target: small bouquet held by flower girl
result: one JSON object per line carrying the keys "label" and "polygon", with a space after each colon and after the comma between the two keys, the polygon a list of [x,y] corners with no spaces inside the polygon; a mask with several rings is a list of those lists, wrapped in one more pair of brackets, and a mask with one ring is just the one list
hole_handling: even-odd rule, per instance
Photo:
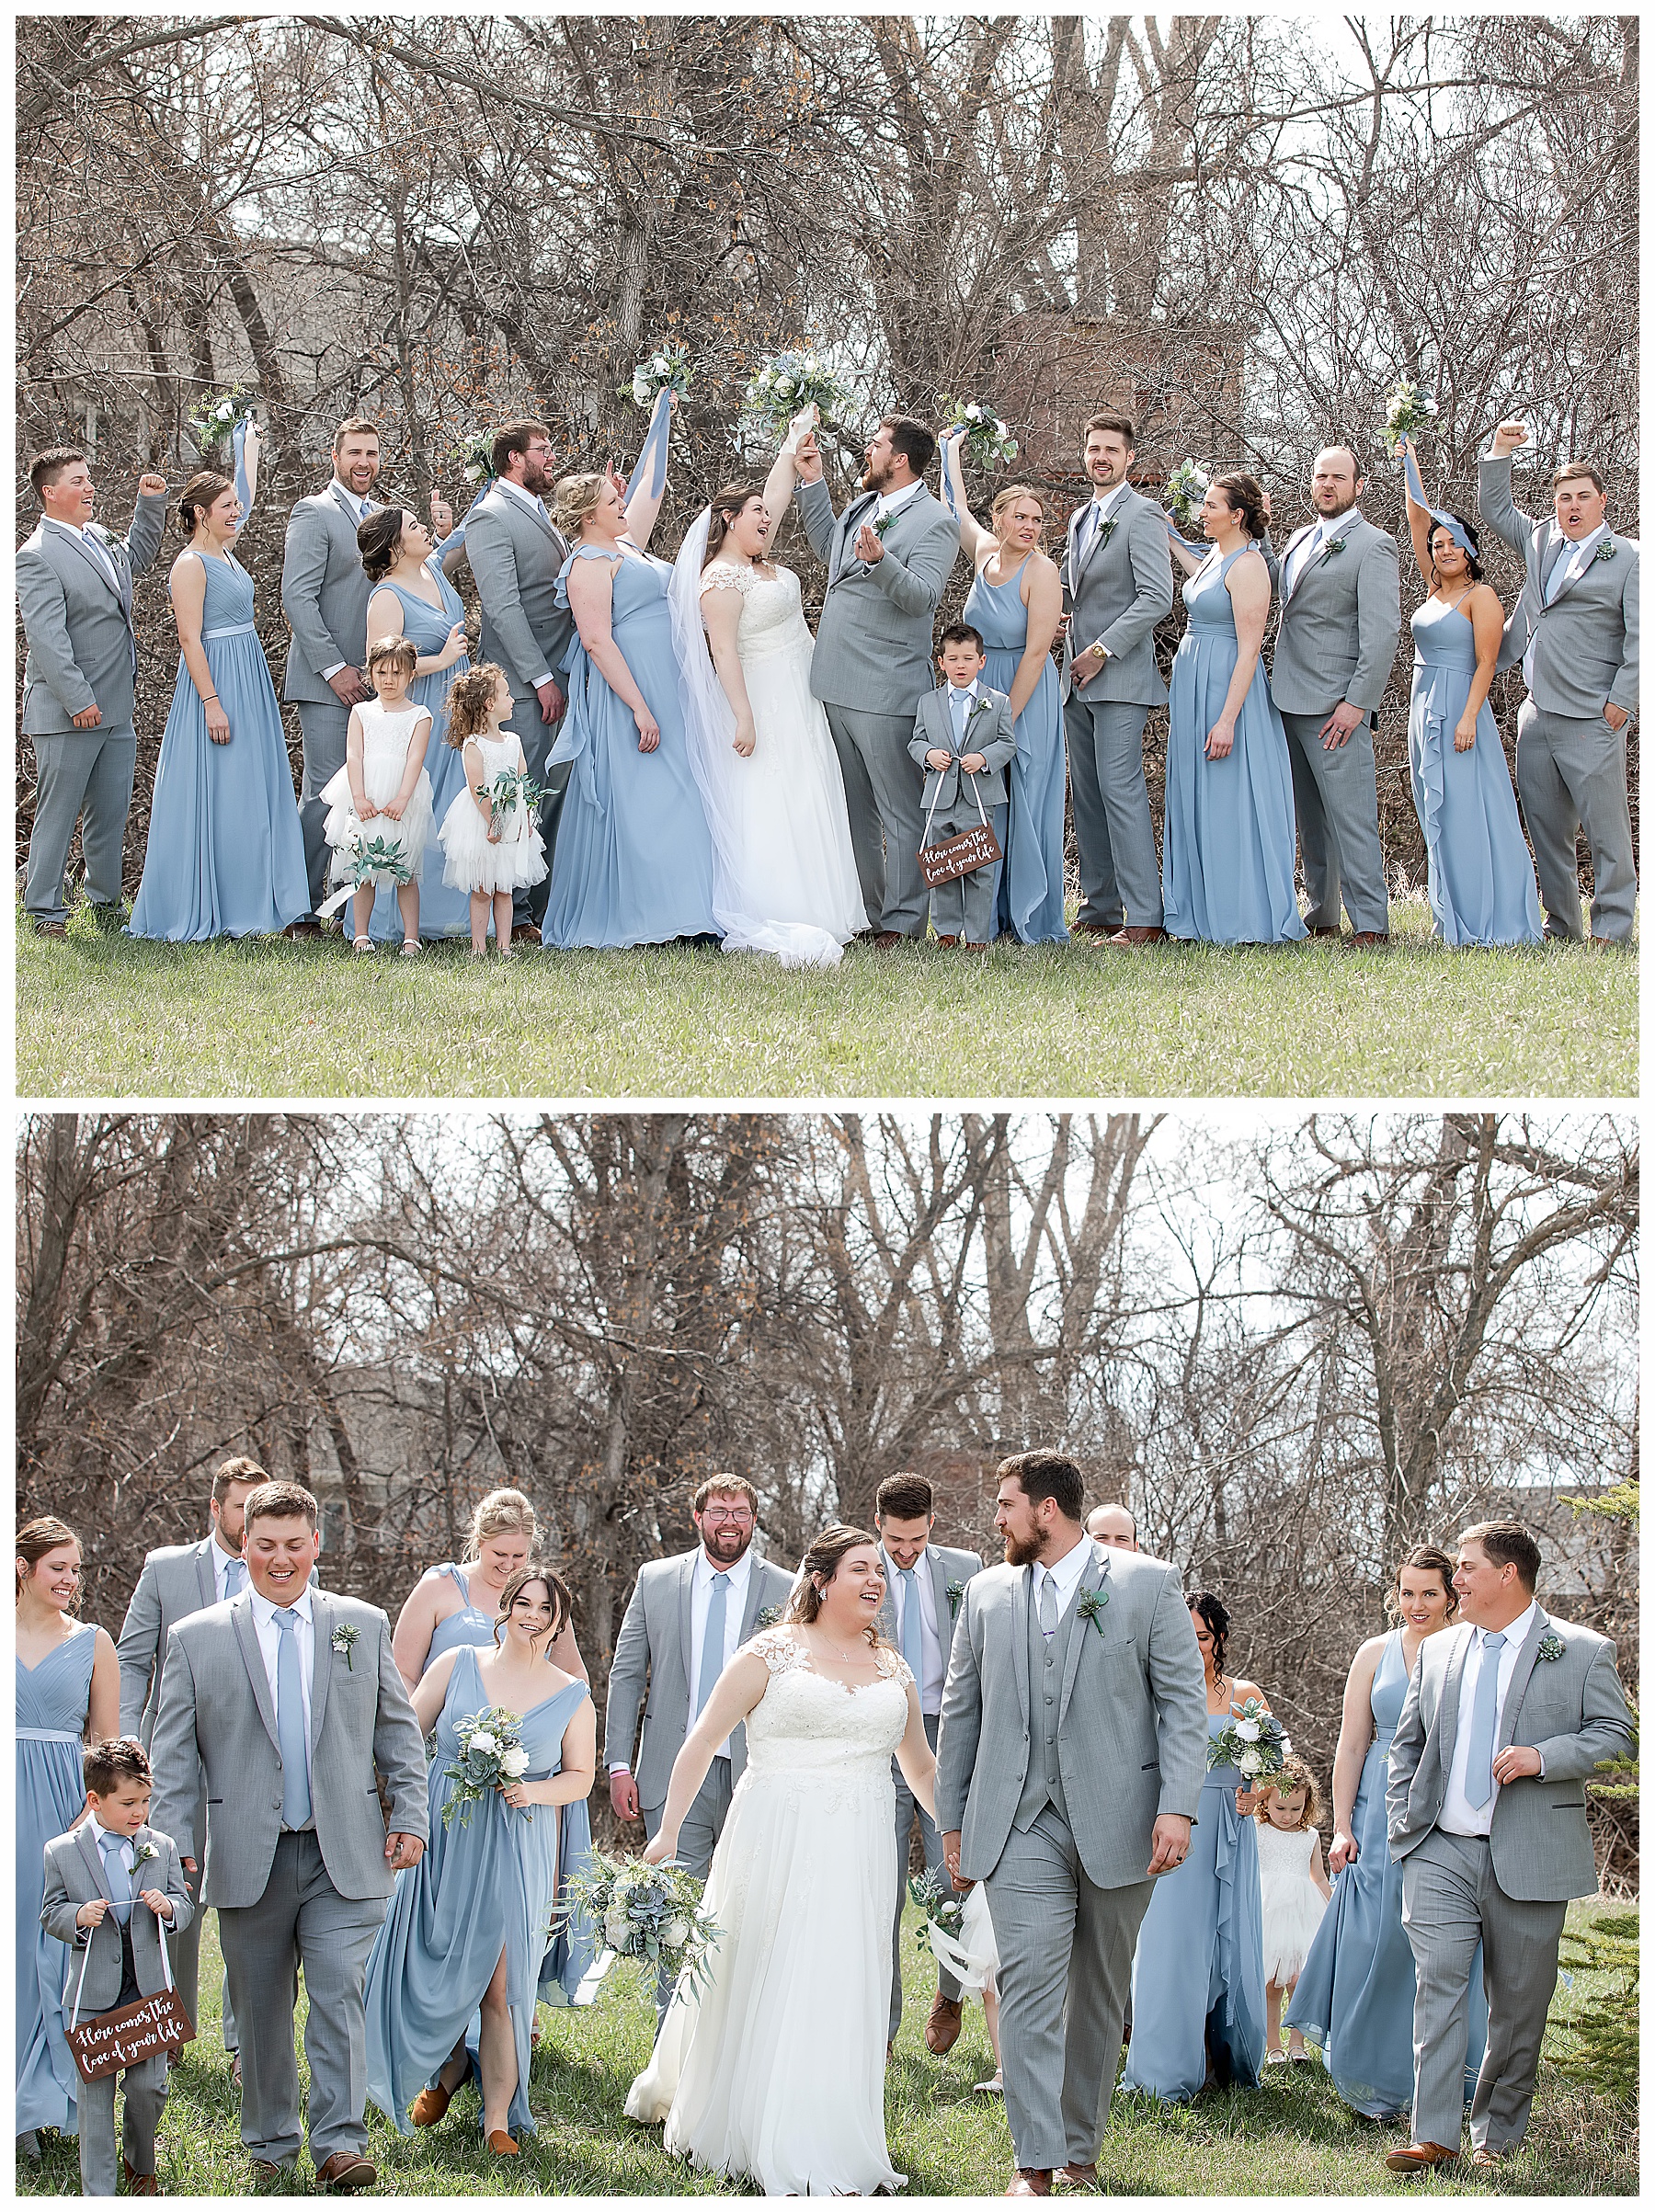
{"label": "small bouquet held by flower girl", "polygon": [[686,1976],[691,1991],[706,1978],[708,1955],[722,1933],[702,1907],[702,1884],[685,1869],[672,1864],[650,1865],[641,1861],[619,1861],[594,1851],[586,1867],[571,1875],[565,1886],[565,1912],[575,1909],[586,1914],[618,1956],[646,1960],[675,1978]]}
{"label": "small bouquet held by flower girl", "polygon": [[1209,1743],[1207,1760],[1209,1769],[1224,1765],[1235,1766],[1254,1785],[1281,1773],[1292,1746],[1280,1723],[1258,1697],[1250,1697],[1234,1712],[1224,1728]]}
{"label": "small bouquet held by flower girl", "polygon": [[359,827],[352,830],[341,859],[342,865],[334,877],[353,891],[382,878],[401,886],[412,881],[414,870],[398,834],[369,836]]}
{"label": "small bouquet held by flower girl", "polygon": [[[521,1779],[528,1766],[528,1753],[521,1744],[521,1716],[505,1708],[491,1706],[461,1720],[456,1730],[460,1750],[459,1762],[444,1768],[444,1777],[456,1786],[443,1810],[444,1827],[450,1827],[457,1812],[462,1829],[468,1825],[472,1807],[500,1789]],[[532,1808],[522,1807],[525,1819],[533,1819]]]}
{"label": "small bouquet held by flower girl", "polygon": [[526,820],[533,817],[542,802],[548,795],[548,788],[539,784],[526,770],[502,769],[490,782],[474,787],[475,795],[487,803],[491,808],[490,835],[503,834],[507,816],[520,809],[520,818]]}

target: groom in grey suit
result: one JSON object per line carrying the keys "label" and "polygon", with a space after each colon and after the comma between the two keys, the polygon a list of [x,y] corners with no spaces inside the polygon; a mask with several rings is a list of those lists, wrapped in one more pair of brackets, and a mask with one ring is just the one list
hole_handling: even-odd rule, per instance
{"label": "groom in grey suit", "polygon": [[1132,1956],[1155,1878],[1184,1859],[1206,1765],[1206,1699],[1201,1655],[1174,1568],[1139,1554],[1100,1550],[1085,1534],[1080,1470],[1061,1455],[1032,1451],[1000,1465],[996,1518],[1008,1560],[967,1582],[953,1644],[938,1748],[937,1806],[947,1863],[957,1877],[985,1880],[997,1940],[1005,2099],[1017,2168],[1008,2195],[1049,2195],[1055,2170],[1075,2186],[1095,2185],[1098,2147],[1118,2063]]}
{"label": "groom in grey suit", "polygon": [[1389,938],[1388,903],[1378,830],[1374,725],[1390,675],[1401,624],[1397,543],[1358,511],[1364,481],[1353,450],[1336,445],[1316,456],[1311,491],[1318,519],[1291,535],[1279,564],[1280,607],[1269,688],[1286,731],[1308,908],[1305,918],[1312,937],[1339,938],[1341,903],[1350,915],[1353,943],[1363,948],[1385,943]]}
{"label": "groom in grey suit", "polygon": [[[428,1830],[428,1789],[422,1737],[392,1652],[389,1621],[377,1608],[309,1586],[319,1546],[314,1498],[296,1484],[265,1483],[247,1499],[245,1545],[251,1588],[171,1629],[152,1749],[156,1784],[153,1823],[177,1839],[187,1875],[206,1858],[202,1902],[214,1906],[242,2043],[242,2136],[260,2183],[293,2165],[302,2139],[292,2016],[300,1965],[307,1986],[308,2138],[319,2183],[345,2192],[372,2185],[376,2171],[366,2158],[364,1974],[397,1869],[418,1863]],[[201,1769],[206,1774],[206,1836],[199,1834],[196,1812]],[[382,1780],[392,1807],[389,1836],[379,1802]]]}
{"label": "groom in grey suit", "polygon": [[1093,416],[1083,428],[1083,457],[1093,496],[1070,516],[1062,569],[1065,609],[1070,615],[1061,682],[1082,897],[1074,929],[1127,950],[1164,940],[1161,884],[1143,762],[1143,733],[1149,707],[1167,702],[1168,691],[1156,661],[1153,629],[1174,603],[1165,518],[1158,504],[1132,490],[1127,473],[1135,453],[1135,428],[1126,416],[1105,413]]}
{"label": "groom in grey suit", "polygon": [[1553,477],[1555,519],[1534,519],[1516,509],[1511,491],[1512,454],[1528,437],[1524,425],[1513,420],[1497,427],[1490,453],[1479,462],[1479,512],[1501,538],[1523,554],[1526,576],[1519,603],[1508,621],[1498,667],[1521,664],[1528,694],[1518,719],[1517,783],[1535,850],[1548,936],[1578,941],[1581,936],[1576,838],[1581,824],[1587,831],[1593,868],[1592,934],[1594,942],[1627,943],[1633,928],[1636,883],[1626,781],[1626,728],[1638,708],[1639,660],[1639,554],[1638,543],[1609,530],[1603,481],[1590,465],[1571,462]]}
{"label": "groom in grey suit", "polygon": [[1461,1535],[1454,1584],[1460,1600],[1461,1625],[1423,1641],[1398,1722],[1387,1769],[1387,1816],[1391,1855],[1403,1868],[1403,1918],[1416,1966],[1412,2140],[1386,2160],[1392,2171],[1418,2173],[1460,2156],[1469,1977],[1479,1941],[1489,2007],[1488,2045],[1469,2111],[1474,2166],[1496,2166],[1526,2129],[1568,1900],[1595,1893],[1597,1877],[1583,1786],[1599,1763],[1631,1750],[1635,1735],[1609,1640],[1592,1631],[1550,1618],[1534,1599],[1542,1555],[1520,1522],[1486,1522]]}
{"label": "groom in grey suit", "polygon": [[[531,777],[549,790],[539,820],[549,857],[555,866],[554,842],[570,763],[546,764],[566,701],[561,682],[574,633],[573,615],[556,600],[557,579],[570,550],[548,510],[558,460],[544,424],[525,420],[503,427],[493,442],[494,485],[466,519],[466,548],[481,601],[480,660],[494,662],[504,670],[515,704],[508,725],[519,738]],[[538,943],[551,884],[550,871],[539,884],[514,893],[513,939]]]}
{"label": "groom in grey suit", "polygon": [[63,936],[67,923],[63,875],[77,818],[81,818],[88,903],[100,925],[120,927],[124,835],[135,773],[134,700],[137,652],[132,616],[133,576],[154,564],[164,536],[166,484],[157,473],[142,475],[130,535],[122,541],[92,521],[95,489],[84,452],[62,446],[35,456],[29,476],[44,518],[16,555],[17,593],[27,642],[22,712],[22,733],[33,741],[37,766],[35,806],[27,866],[25,908],[38,935]]}
{"label": "groom in grey suit", "polygon": [[837,519],[814,439],[802,439],[797,451],[797,499],[809,544],[828,569],[828,583],[812,663],[811,691],[824,705],[841,770],[861,889],[878,948],[886,950],[926,934],[930,900],[917,860],[923,835],[922,772],[908,754],[920,698],[933,688],[931,641],[934,618],[959,550],[959,525],[923,484],[923,475],[935,451],[935,437],[922,423],[895,414],[883,419],[866,448],[860,494]]}

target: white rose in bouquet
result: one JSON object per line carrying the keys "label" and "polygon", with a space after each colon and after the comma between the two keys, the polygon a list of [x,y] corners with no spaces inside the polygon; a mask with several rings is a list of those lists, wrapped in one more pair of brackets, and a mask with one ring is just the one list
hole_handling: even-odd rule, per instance
{"label": "white rose in bouquet", "polygon": [[1258,1751],[1250,1750],[1242,1752],[1238,1755],[1237,1762],[1239,1771],[1250,1775],[1256,1775],[1260,1771],[1262,1764],[1261,1755]]}
{"label": "white rose in bouquet", "polygon": [[469,1737],[467,1749],[483,1755],[494,1755],[497,1750],[497,1740],[494,1734],[485,1730],[478,1730]]}
{"label": "white rose in bouquet", "polygon": [[689,1921],[679,1916],[668,1923],[663,1932],[662,1939],[667,1948],[676,1950],[687,1942],[690,1933]]}
{"label": "white rose in bouquet", "polygon": [[612,1906],[605,1917],[604,1931],[606,1939],[612,1948],[619,1949],[627,1942],[630,1933],[630,1922],[624,1909],[619,1906]]}
{"label": "white rose in bouquet", "polygon": [[650,396],[650,385],[646,375],[640,370],[634,373],[632,388],[634,402],[640,405],[645,404]]}
{"label": "white rose in bouquet", "polygon": [[1235,1723],[1235,1733],[1244,1742],[1256,1742],[1261,1737],[1261,1727],[1256,1720],[1243,1718]]}
{"label": "white rose in bouquet", "polygon": [[655,372],[660,376],[668,373],[671,364],[666,355],[658,353],[653,358],[652,366]]}
{"label": "white rose in bouquet", "polygon": [[523,1776],[529,1763],[527,1751],[521,1745],[508,1749],[500,1758],[501,1771],[508,1777],[515,1780]]}
{"label": "white rose in bouquet", "polygon": [[793,380],[790,375],[782,374],[777,377],[775,387],[779,394],[784,398],[792,395],[795,388]]}

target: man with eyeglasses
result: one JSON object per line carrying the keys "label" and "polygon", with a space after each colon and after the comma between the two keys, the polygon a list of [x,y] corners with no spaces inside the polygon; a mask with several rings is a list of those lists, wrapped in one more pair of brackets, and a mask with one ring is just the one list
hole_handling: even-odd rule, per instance
{"label": "man with eyeglasses", "polygon": [[[618,1637],[610,1676],[605,1729],[611,1806],[623,1822],[642,1818],[649,1839],[659,1827],[674,1762],[725,1667],[759,1627],[762,1613],[785,1606],[792,1590],[792,1575],[750,1553],[758,1523],[758,1497],[750,1482],[721,1474],[702,1484],[691,1501],[697,1547],[641,1568]],[[677,1862],[704,1879],[746,1761],[745,1730],[738,1727],[721,1746],[680,1829]],[[672,1978],[664,1969],[657,1990],[657,2018],[663,2017],[671,1994]],[[632,1759],[641,1709],[644,1726],[635,1770]]]}

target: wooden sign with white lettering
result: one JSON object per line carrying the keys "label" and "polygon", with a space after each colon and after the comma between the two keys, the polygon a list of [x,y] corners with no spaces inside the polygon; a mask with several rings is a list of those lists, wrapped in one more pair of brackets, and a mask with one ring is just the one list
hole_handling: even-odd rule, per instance
{"label": "wooden sign with white lettering", "polygon": [[83,2081],[90,2081],[137,2064],[161,2051],[175,2051],[196,2035],[177,1991],[168,1988],[137,2003],[117,2009],[66,2030],[66,2038]]}

